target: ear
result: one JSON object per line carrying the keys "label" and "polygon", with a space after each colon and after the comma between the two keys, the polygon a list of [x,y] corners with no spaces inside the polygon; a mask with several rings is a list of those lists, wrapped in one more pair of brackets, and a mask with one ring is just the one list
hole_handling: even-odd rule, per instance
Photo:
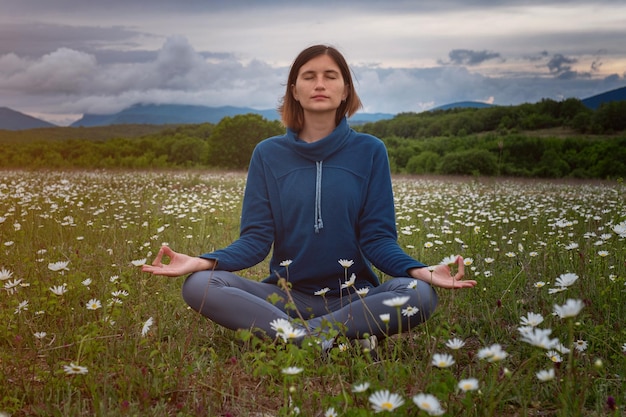
{"label": "ear", "polygon": [[295,88],[295,84],[291,84],[290,89],[291,87],[291,91],[292,97],[293,97],[295,101],[299,101],[297,93]]}
{"label": "ear", "polygon": [[344,89],[342,97],[342,101],[346,101],[347,98],[349,94],[350,89],[350,85],[349,84],[345,84],[344,87]]}

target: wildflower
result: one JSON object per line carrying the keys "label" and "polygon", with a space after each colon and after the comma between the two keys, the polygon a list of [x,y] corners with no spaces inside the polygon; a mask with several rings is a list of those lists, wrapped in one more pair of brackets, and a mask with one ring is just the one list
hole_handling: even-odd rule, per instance
{"label": "wildflower", "polygon": [[578,278],[579,278],[577,274],[573,273],[568,273],[560,275],[556,280],[555,283],[556,286],[561,287],[566,287],[570,286],[575,283]]}
{"label": "wildflower", "polygon": [[119,280],[119,276],[117,275],[113,275],[115,276],[111,276],[109,279],[110,282],[113,283],[117,282]]}
{"label": "wildflower", "polygon": [[49,263],[48,265],[48,269],[55,272],[67,270],[70,270],[66,267],[69,263],[69,261],[57,261],[59,262]]}
{"label": "wildflower", "polygon": [[551,369],[538,371],[536,374],[537,379],[538,379],[543,382],[549,381],[555,378],[555,372],[553,368],[549,368]]}
{"label": "wildflower", "polygon": [[384,300],[383,302],[386,306],[395,307],[400,307],[406,303],[410,298],[409,296],[397,296],[399,297],[394,297],[390,299]]}
{"label": "wildflower", "polygon": [[530,312],[529,312],[526,317],[522,317],[520,320],[520,324],[526,326],[530,326],[534,327],[542,323],[544,319],[542,315]]}
{"label": "wildflower", "polygon": [[21,302],[20,302],[14,313],[14,314],[18,314],[22,312],[20,311],[28,310],[28,307],[29,301],[25,300]]}
{"label": "wildflower", "polygon": [[422,410],[428,413],[429,415],[436,416],[444,414],[445,410],[443,410],[440,404],[438,399],[434,396],[430,394],[419,393],[412,398],[413,402]]}
{"label": "wildflower", "polygon": [[568,299],[565,304],[561,306],[557,305],[554,305],[554,313],[560,317],[560,318],[564,318],[573,317],[579,314],[582,309],[584,305],[581,300]]}
{"label": "wildflower", "polygon": [[36,332],[33,334],[35,338],[40,339],[42,339],[46,337],[47,333],[45,332]]}
{"label": "wildflower", "polygon": [[87,304],[86,307],[88,310],[96,310],[102,307],[100,300],[96,299],[90,299]]}
{"label": "wildflower", "polygon": [[285,319],[276,319],[270,322],[270,326],[273,330],[277,332],[277,333],[286,331],[292,327],[291,323],[289,321]]}
{"label": "wildflower", "polygon": [[111,294],[114,297],[125,296],[125,297],[129,295],[129,293],[125,290],[118,290],[111,292]]}
{"label": "wildflower", "polygon": [[362,296],[366,296],[369,293],[370,289],[369,287],[365,287],[360,289],[359,289],[356,291],[358,295]]}
{"label": "wildflower", "polygon": [[497,344],[494,344],[490,346],[479,350],[477,355],[479,359],[485,359],[489,362],[496,362],[501,360],[507,357],[509,354],[502,349],[501,345]]}
{"label": "wildflower", "polygon": [[505,255],[510,258],[512,258],[516,257],[516,253],[514,252],[507,252]]}
{"label": "wildflower", "polygon": [[14,273],[4,268],[3,268],[1,269],[0,270],[0,281],[3,281],[8,279],[12,277],[13,274]]}
{"label": "wildflower", "polygon": [[551,350],[547,352],[546,351],[546,355],[552,362],[556,363],[560,363],[562,362],[562,358],[560,354],[556,351],[555,350]]}
{"label": "wildflower", "polygon": [[143,265],[146,264],[147,259],[146,258],[142,258],[144,259],[132,260],[131,263],[132,265],[138,267]]}
{"label": "wildflower", "polygon": [[346,352],[348,350],[349,346],[349,345],[345,343],[342,343],[338,345],[338,350],[341,352]]}
{"label": "wildflower", "polygon": [[566,289],[567,291],[567,287],[559,287],[555,288],[551,288],[548,290],[548,294],[550,294],[550,295],[565,291]]}
{"label": "wildflower", "polygon": [[451,255],[442,259],[439,264],[442,265],[452,265],[456,263],[457,256],[453,255]]}
{"label": "wildflower", "polygon": [[380,412],[385,411],[389,412],[393,411],[404,404],[403,398],[399,395],[395,393],[391,393],[387,390],[379,390],[370,395],[369,400],[375,412]]}
{"label": "wildflower", "polygon": [[287,267],[294,261],[290,260],[285,260],[281,262],[280,263],[279,265],[283,267]]}
{"label": "wildflower", "polygon": [[465,342],[460,339],[456,338],[454,338],[447,341],[446,344],[447,347],[453,350],[457,350],[465,346]]}
{"label": "wildflower", "polygon": [[329,293],[330,289],[329,287],[326,287],[322,289],[315,292],[314,291],[314,295],[319,296],[324,296],[328,291]]}
{"label": "wildflower", "polygon": [[464,379],[459,381],[457,385],[459,389],[465,392],[477,390],[478,388],[478,380],[475,378],[471,378],[467,379]]}
{"label": "wildflower", "polygon": [[411,281],[407,286],[408,289],[415,289],[417,287],[418,281],[414,279],[414,280]]}
{"label": "wildflower", "polygon": [[342,284],[341,283],[341,288],[344,289],[348,288],[354,285],[356,278],[356,276],[353,272],[352,274],[348,280]]}
{"label": "wildflower", "polygon": [[612,411],[613,411],[617,410],[617,406],[615,398],[612,396],[608,396],[606,402],[607,408]]}
{"label": "wildflower", "polygon": [[92,282],[91,278],[88,278],[84,280],[83,279],[82,284],[85,286],[89,286]]}
{"label": "wildflower", "polygon": [[488,264],[490,264],[494,262],[495,260],[494,258],[488,257],[484,259],[484,262]]}
{"label": "wildflower", "polygon": [[78,364],[70,363],[70,365],[65,365],[64,368],[65,373],[69,375],[85,374],[88,373],[88,369],[86,367],[77,365]]}
{"label": "wildflower", "polygon": [[324,417],[338,417],[338,413],[335,411],[334,407],[329,407],[324,414]]}
{"label": "wildflower", "polygon": [[452,366],[455,362],[451,354],[444,354],[434,353],[432,361],[432,365],[441,368],[446,368]]}
{"label": "wildflower", "polygon": [[534,251],[530,251],[532,252],[529,252],[529,256],[532,257],[537,257],[539,255],[538,252]]}
{"label": "wildflower", "polygon": [[338,261],[341,266],[346,269],[350,267],[354,264],[354,262],[353,260],[339,259]]}
{"label": "wildflower", "polygon": [[609,252],[605,250],[600,250],[602,251],[598,251],[598,255],[601,257],[607,257],[609,254]]}
{"label": "wildflower", "polygon": [[571,350],[563,345],[563,344],[559,342],[554,347],[555,350],[564,355],[569,354]]}
{"label": "wildflower", "polygon": [[300,338],[305,336],[306,332],[302,329],[294,327],[288,320],[284,319],[276,319],[269,323],[271,328],[276,331],[276,336],[280,337],[286,342],[291,339],[295,339]]}
{"label": "wildflower", "polygon": [[108,300],[108,305],[110,306],[119,305],[123,304],[122,300],[116,297],[113,298]]}
{"label": "wildflower", "polygon": [[149,317],[143,325],[141,333],[142,337],[145,337],[148,333],[150,329],[154,322],[153,317]]}
{"label": "wildflower", "polygon": [[624,221],[614,226],[612,230],[618,235],[623,238],[626,237],[626,221]]}
{"label": "wildflower", "polygon": [[382,322],[387,323],[390,321],[390,314],[388,313],[383,313],[385,314],[380,314],[379,317],[380,318]]}
{"label": "wildflower", "polygon": [[67,292],[67,288],[65,282],[63,285],[50,287],[49,290],[56,295],[60,296]]}
{"label": "wildflower", "polygon": [[419,308],[411,306],[407,306],[406,308],[402,310],[402,315],[406,317],[410,317],[418,313],[419,312]]}
{"label": "wildflower", "polygon": [[424,247],[426,248],[430,248],[434,246],[433,242],[428,241],[424,243]]}
{"label": "wildflower", "polygon": [[580,352],[582,352],[586,350],[588,346],[587,342],[584,340],[583,340],[580,339],[575,342],[574,343],[574,348]]}
{"label": "wildflower", "polygon": [[4,285],[4,289],[6,289],[9,294],[13,294],[17,291],[16,289],[20,284],[22,281],[22,279],[16,279],[12,281],[8,280]]}
{"label": "wildflower", "polygon": [[356,384],[352,386],[352,392],[355,393],[361,393],[367,391],[367,389],[369,389],[370,384],[367,382],[362,383]]}
{"label": "wildflower", "polygon": [[565,249],[569,251],[576,249],[579,247],[578,243],[573,242],[565,246]]}
{"label": "wildflower", "polygon": [[538,281],[534,283],[534,287],[539,288],[541,288],[545,286],[547,284],[543,281]]}
{"label": "wildflower", "polygon": [[295,367],[292,366],[292,367],[283,368],[281,372],[286,375],[295,375],[301,373],[303,370],[303,368]]}
{"label": "wildflower", "polygon": [[518,330],[522,336],[522,341],[530,344],[534,346],[540,347],[544,349],[551,349],[555,347],[560,341],[556,338],[552,339],[548,338],[552,331],[551,329],[541,329],[534,327],[519,327]]}
{"label": "wildflower", "polygon": [[622,352],[625,353],[626,353],[626,344],[625,342],[622,346]]}

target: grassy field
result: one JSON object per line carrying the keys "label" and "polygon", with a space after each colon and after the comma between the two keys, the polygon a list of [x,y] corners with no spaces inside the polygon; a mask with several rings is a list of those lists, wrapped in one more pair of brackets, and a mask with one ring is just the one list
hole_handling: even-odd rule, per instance
{"label": "grassy field", "polygon": [[[371,416],[378,409],[397,416],[623,416],[626,409],[626,189],[623,183],[569,183],[443,178],[395,178],[399,242],[411,255],[430,265],[456,253],[465,256],[469,276],[480,282],[475,289],[459,291],[439,290],[440,306],[429,322],[408,333],[382,340],[374,353],[342,340],[326,357],[314,342],[300,347],[279,338],[258,339],[248,332],[225,331],[187,308],[179,293],[183,278],[153,277],[141,272],[138,266],[151,259],[163,242],[184,253],[200,254],[225,245],[237,237],[244,178],[241,174],[190,172],[116,172],[0,171],[0,320],[0,416],[288,416]],[[266,276],[265,262],[244,273],[253,280]]]}

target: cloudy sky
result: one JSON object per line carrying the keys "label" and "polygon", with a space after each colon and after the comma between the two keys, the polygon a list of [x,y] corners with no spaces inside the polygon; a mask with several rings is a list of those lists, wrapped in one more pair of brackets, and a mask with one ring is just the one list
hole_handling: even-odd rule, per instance
{"label": "cloudy sky", "polygon": [[584,98],[626,85],[626,2],[622,0],[320,0],[313,2],[290,0],[0,0],[0,104],[60,125],[70,124],[86,113],[113,113],[138,102],[244,106],[260,109],[275,108],[282,93],[289,66],[301,49],[316,43],[332,44],[342,51],[353,68],[357,89],[368,112],[396,113],[410,111],[417,112],[453,102],[469,100],[505,105],[573,97]]}

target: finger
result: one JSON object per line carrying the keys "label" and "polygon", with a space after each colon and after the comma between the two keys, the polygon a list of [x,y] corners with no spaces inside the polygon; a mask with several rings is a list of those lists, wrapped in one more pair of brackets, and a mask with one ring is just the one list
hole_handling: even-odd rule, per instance
{"label": "finger", "polygon": [[455,277],[457,279],[461,279],[465,274],[465,265],[463,257],[459,255],[456,260],[458,269],[456,274]]}
{"label": "finger", "polygon": [[152,263],[153,266],[160,266],[162,265],[163,249],[165,247],[161,247],[158,252],[155,258]]}

